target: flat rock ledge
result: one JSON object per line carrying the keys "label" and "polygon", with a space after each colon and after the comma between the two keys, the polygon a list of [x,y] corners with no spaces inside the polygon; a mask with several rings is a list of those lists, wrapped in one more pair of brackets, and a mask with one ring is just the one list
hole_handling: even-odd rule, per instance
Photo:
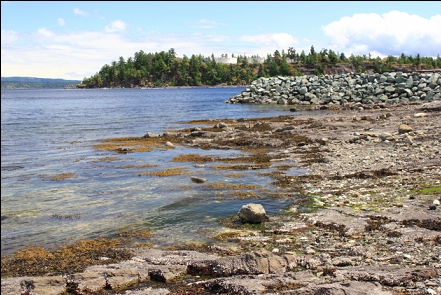
{"label": "flat rock ledge", "polygon": [[[1,279],[1,294],[6,295],[28,294],[41,295],[76,294],[108,294],[99,292],[105,290],[121,290],[119,294],[135,295],[148,294],[173,294],[167,287],[178,278],[189,274],[199,279],[188,284],[188,289],[204,290],[204,294],[383,294],[440,294],[439,280],[441,273],[439,268],[427,266],[413,266],[403,267],[391,265],[356,265],[366,254],[361,251],[357,254],[349,250],[346,255],[333,259],[329,254],[313,255],[290,254],[278,255],[266,250],[261,250],[234,256],[221,256],[190,251],[164,251],[156,249],[137,248],[132,250],[135,255],[131,260],[109,265],[88,267],[85,272],[64,276],[42,277],[28,277]],[[154,287],[133,287],[145,281],[155,281]],[[395,293],[400,290],[404,293]]]}

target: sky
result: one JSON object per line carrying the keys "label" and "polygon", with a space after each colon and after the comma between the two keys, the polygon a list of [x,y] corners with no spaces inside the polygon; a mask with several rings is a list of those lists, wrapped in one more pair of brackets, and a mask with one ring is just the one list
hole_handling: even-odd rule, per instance
{"label": "sky", "polygon": [[318,53],[323,48],[347,55],[398,56],[402,54],[437,57],[441,52],[441,1],[253,1],[36,1],[1,1],[1,77],[25,77],[56,78],[79,80],[94,75],[105,65],[122,57],[126,60],[137,52],[154,53],[174,49],[178,57],[197,55],[218,57],[222,54],[266,57],[277,50],[286,52],[290,47],[308,54],[312,45]]}

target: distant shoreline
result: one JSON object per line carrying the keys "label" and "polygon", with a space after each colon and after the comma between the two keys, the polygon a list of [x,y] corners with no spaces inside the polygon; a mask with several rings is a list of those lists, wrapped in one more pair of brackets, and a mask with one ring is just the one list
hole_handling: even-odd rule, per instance
{"label": "distant shoreline", "polygon": [[1,90],[26,90],[49,89],[63,89],[70,90],[97,89],[139,89],[143,90],[158,89],[186,89],[209,88],[244,88],[250,86],[248,85],[227,85],[223,86],[178,86],[156,87],[111,87],[89,88],[79,88],[74,86],[72,87],[33,87],[25,88],[27,87],[13,88],[6,88],[2,87]]}
{"label": "distant shoreline", "polygon": [[136,87],[134,88],[147,89],[165,89],[169,88],[174,89],[187,88],[191,89],[198,88],[243,88],[248,86],[250,85],[225,85],[211,86],[207,86],[203,85],[205,86],[176,86],[158,87]]}
{"label": "distant shoreline", "polygon": [[81,88],[74,88],[77,89],[140,89],[144,90],[157,89],[187,89],[208,88],[245,88],[251,85],[218,85],[214,86],[204,85],[202,86],[174,86],[154,87],[105,87],[85,88],[87,87]]}

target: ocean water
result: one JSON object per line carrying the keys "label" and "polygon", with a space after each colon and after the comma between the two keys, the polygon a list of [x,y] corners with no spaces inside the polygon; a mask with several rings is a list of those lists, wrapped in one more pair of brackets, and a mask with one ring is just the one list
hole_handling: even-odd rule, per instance
{"label": "ocean water", "polygon": [[[242,204],[259,201],[269,214],[277,214],[293,200],[266,198],[255,200],[224,198],[229,192],[220,190],[204,189],[204,185],[191,183],[189,175],[162,177],[138,176],[144,172],[164,170],[168,168],[183,168],[200,177],[207,178],[207,183],[244,184],[257,184],[271,189],[270,178],[256,175],[264,171],[241,171],[245,177],[230,177],[209,167],[195,168],[193,163],[176,163],[169,160],[181,154],[230,155],[239,151],[202,150],[178,147],[171,150],[156,150],[149,152],[124,154],[95,150],[92,146],[107,138],[134,136],[142,136],[148,132],[159,133],[172,129],[189,128],[188,121],[200,119],[247,118],[292,115],[288,106],[268,105],[233,105],[224,103],[228,98],[239,93],[245,88],[177,88],[171,89],[109,89],[1,90],[1,254],[7,254],[29,245],[52,246],[63,242],[114,236],[121,231],[148,230],[154,233],[150,242],[159,245],[210,240],[214,232],[222,229],[219,220],[236,215]],[[52,178],[64,173],[72,176],[61,180]],[[141,168],[145,164],[153,164],[157,166]],[[123,167],[129,165],[136,167],[128,169]]]}

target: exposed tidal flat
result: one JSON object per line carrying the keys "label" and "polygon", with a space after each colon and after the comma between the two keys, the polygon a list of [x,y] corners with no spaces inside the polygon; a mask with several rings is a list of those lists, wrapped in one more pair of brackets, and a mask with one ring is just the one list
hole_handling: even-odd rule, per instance
{"label": "exposed tidal flat", "polygon": [[[189,173],[209,178],[207,184],[222,183],[228,184],[253,183],[262,187],[269,186],[264,176],[255,178],[254,171],[246,171],[241,177],[227,176],[225,171],[194,167],[193,163],[171,162],[173,158],[183,154],[194,154],[218,156],[231,156],[239,152],[232,150],[205,150],[198,148],[184,148],[177,146],[173,149],[160,146],[146,152],[121,153],[96,148],[104,139],[132,136],[142,136],[149,131],[160,135],[167,130],[200,126],[186,123],[191,120],[224,118],[231,119],[286,114],[290,110],[282,106],[231,106],[223,102],[242,88],[204,88],[199,89],[147,89],[45,90],[2,90],[2,240],[2,254],[8,254],[30,244],[47,246],[67,241],[114,235],[129,228],[153,230],[158,243],[172,243],[185,240],[207,238],[199,236],[202,228],[216,227],[219,219],[236,213],[237,209],[245,200],[222,200],[218,195],[222,190],[205,189],[191,182]],[[184,169],[186,173],[165,177],[145,174],[175,168]],[[267,200],[270,212],[276,212],[286,205],[283,201]]]}
{"label": "exposed tidal flat", "polygon": [[[196,236],[212,236],[212,241],[183,244],[175,249],[157,244],[150,247],[134,247],[120,252],[121,257],[114,263],[112,252],[100,253],[95,265],[55,272],[49,277],[40,274],[27,277],[2,279],[2,294],[16,294],[17,290],[40,294],[169,294],[437,294],[441,292],[440,271],[440,217],[439,212],[441,171],[440,100],[421,98],[412,102],[364,104],[360,102],[349,102],[339,105],[312,105],[311,111],[300,112],[283,106],[277,107],[277,112],[260,105],[248,115],[218,119],[211,119],[203,116],[189,120],[178,128],[164,128],[165,133],[148,130],[141,135],[109,136],[89,143],[96,153],[97,165],[114,165],[118,172],[144,181],[168,179],[173,181],[171,187],[162,182],[152,190],[166,196],[181,195],[198,188],[190,196],[162,206],[155,218],[178,216],[174,221],[144,237],[154,242],[156,233],[164,233],[177,223],[183,232],[197,230]],[[241,224],[235,215],[241,204],[262,203],[268,214],[268,222],[256,225]],[[159,153],[162,161],[148,161],[153,153]],[[202,177],[206,182],[192,183],[190,176]],[[216,233],[205,231],[211,224],[221,230]],[[178,231],[165,236],[175,243]],[[196,210],[182,210],[182,204],[196,206]],[[193,214],[200,224],[186,223]],[[137,166],[136,176],[127,171]],[[109,172],[109,181],[119,178]],[[439,92],[439,85],[431,90]],[[121,190],[123,182],[116,182]],[[237,104],[242,108],[250,105]]]}

